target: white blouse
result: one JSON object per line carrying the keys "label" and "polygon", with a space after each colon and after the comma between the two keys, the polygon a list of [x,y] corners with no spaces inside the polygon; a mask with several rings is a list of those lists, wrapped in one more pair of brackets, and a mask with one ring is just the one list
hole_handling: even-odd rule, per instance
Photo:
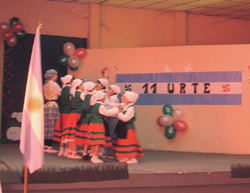
{"label": "white blouse", "polygon": [[99,113],[105,116],[113,116],[117,115],[119,111],[117,107],[114,107],[110,109],[107,109],[103,104],[104,103],[98,102],[96,103],[100,103],[103,105],[101,105],[99,109]]}
{"label": "white blouse", "polygon": [[117,118],[124,122],[126,122],[130,120],[135,114],[135,110],[134,106],[130,107],[130,106],[134,104],[132,103],[128,103],[130,104],[125,105],[123,109],[123,111],[127,111],[126,112],[124,115],[121,111],[118,115]]}

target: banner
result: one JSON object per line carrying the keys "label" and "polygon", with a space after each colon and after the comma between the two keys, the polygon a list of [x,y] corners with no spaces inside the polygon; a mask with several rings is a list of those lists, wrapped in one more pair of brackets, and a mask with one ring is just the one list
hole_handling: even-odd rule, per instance
{"label": "banner", "polygon": [[134,91],[140,94],[139,100],[137,101],[136,105],[163,105],[167,104],[176,105],[241,105],[242,87],[241,85],[242,77],[241,71],[225,71],[221,72],[192,72],[170,73],[156,73],[134,74],[116,74],[116,82],[122,90]]}

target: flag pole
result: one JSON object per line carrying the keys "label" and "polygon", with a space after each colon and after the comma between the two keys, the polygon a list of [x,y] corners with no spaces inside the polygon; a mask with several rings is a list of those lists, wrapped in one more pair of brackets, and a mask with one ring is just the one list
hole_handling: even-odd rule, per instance
{"label": "flag pole", "polygon": [[24,193],[27,193],[28,179],[28,169],[27,164],[25,164],[24,177]]}

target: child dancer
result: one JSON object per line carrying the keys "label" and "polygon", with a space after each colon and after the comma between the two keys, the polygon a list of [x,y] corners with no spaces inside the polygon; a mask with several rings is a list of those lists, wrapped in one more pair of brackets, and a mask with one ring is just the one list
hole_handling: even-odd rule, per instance
{"label": "child dancer", "polygon": [[52,148],[52,144],[53,140],[52,141],[54,129],[59,115],[58,105],[56,102],[58,98],[61,94],[61,89],[59,85],[56,82],[58,75],[57,71],[53,69],[51,69],[45,72],[44,78],[46,79],[43,89],[45,99],[44,114],[44,132],[45,142],[44,151],[47,153],[56,153],[57,151]]}
{"label": "child dancer", "polygon": [[96,91],[95,95],[91,97],[90,105],[94,105],[88,110],[86,117],[87,122],[89,123],[87,129],[88,135],[87,144],[90,145],[93,150],[94,154],[91,159],[92,164],[93,163],[103,163],[103,161],[98,158],[98,155],[100,146],[105,146],[107,147],[112,145],[111,139],[108,132],[107,128],[105,128],[104,116],[113,116],[118,114],[118,108],[116,107],[111,108],[113,109],[107,109],[103,104],[105,100],[106,94],[102,91]]}
{"label": "child dancer", "polygon": [[70,106],[70,93],[71,85],[73,80],[73,76],[71,75],[67,75],[63,77],[61,77],[61,81],[63,86],[61,93],[60,115],[56,125],[53,140],[59,142],[60,142],[60,146],[58,156],[67,156],[68,154],[68,148],[67,145],[64,151],[64,145],[61,141],[62,133],[64,128],[67,127],[68,123],[67,121],[67,117],[69,114],[71,109]]}
{"label": "child dancer", "polygon": [[[104,78],[101,78],[96,81],[96,86],[95,90],[98,91],[103,91],[105,93],[109,92],[108,91],[109,86],[109,82],[108,80]],[[99,153],[99,154],[101,157],[104,153],[104,149],[105,148],[101,147]]]}
{"label": "child dancer", "polygon": [[102,90],[107,93],[108,91],[109,83],[107,79],[98,79],[96,82],[96,88],[95,88],[97,91]]}
{"label": "child dancer", "polygon": [[74,159],[81,159],[82,157],[78,155],[77,154],[77,145],[74,143],[76,131],[76,124],[80,117],[82,113],[82,111],[80,107],[81,102],[84,100],[84,96],[83,99],[81,96],[83,88],[82,84],[82,80],[78,79],[76,79],[72,82],[72,86],[70,91],[71,97],[70,101],[71,101],[70,107],[71,107],[70,113],[69,114],[67,118],[69,123],[69,124],[65,129],[64,127],[62,138],[62,143],[67,143],[69,147],[69,152],[67,158]]}
{"label": "child dancer", "polygon": [[116,151],[116,157],[120,158],[119,162],[125,162],[129,164],[139,163],[138,162],[136,158],[138,158],[143,157],[142,148],[141,148],[135,132],[134,126],[133,122],[135,121],[135,111],[134,104],[137,100],[139,96],[140,95],[134,92],[126,91],[122,94],[121,100],[125,105],[122,112],[119,113],[117,117],[119,120],[115,131],[116,135],[116,138],[114,142],[114,146]]}
{"label": "child dancer", "polygon": [[[119,106],[119,102],[118,95],[120,92],[120,87],[116,85],[110,85],[108,92],[108,95],[105,102],[105,106],[108,108],[111,108],[115,106],[117,107]],[[115,115],[111,117],[106,117],[107,125],[108,123],[109,133],[113,142],[114,139],[114,131],[116,127],[118,120]],[[109,147],[105,148],[105,149],[103,157],[106,158],[115,158],[115,150]]]}
{"label": "child dancer", "polygon": [[76,130],[75,139],[74,143],[75,143],[78,145],[84,145],[83,155],[83,159],[85,160],[89,159],[88,158],[87,154],[88,146],[86,142],[87,138],[87,129],[88,123],[86,120],[86,116],[87,112],[91,106],[90,105],[90,99],[92,95],[95,88],[96,84],[90,81],[83,83],[83,90],[84,90],[81,95],[81,98],[83,101],[79,107],[80,107],[82,115],[81,116],[78,120],[77,122],[77,126]]}

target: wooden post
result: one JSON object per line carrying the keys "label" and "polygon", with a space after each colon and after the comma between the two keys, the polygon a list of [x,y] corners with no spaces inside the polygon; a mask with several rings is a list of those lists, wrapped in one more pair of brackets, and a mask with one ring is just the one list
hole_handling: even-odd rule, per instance
{"label": "wooden post", "polygon": [[24,177],[24,193],[27,193],[28,179],[28,168],[26,164],[25,163]]}

